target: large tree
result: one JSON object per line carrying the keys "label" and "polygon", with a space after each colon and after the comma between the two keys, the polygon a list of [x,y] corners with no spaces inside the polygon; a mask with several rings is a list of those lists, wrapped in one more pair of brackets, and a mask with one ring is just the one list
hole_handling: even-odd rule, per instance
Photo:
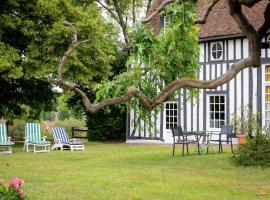
{"label": "large tree", "polygon": [[[62,72],[69,57],[79,45],[77,38],[77,34],[75,25],[70,23],[69,25],[73,33],[72,43],[62,58],[58,66],[58,75],[57,82],[63,87],[71,90],[81,96],[84,106],[88,112],[94,113],[106,106],[124,103],[134,99],[144,108],[152,109],[169,99],[179,89],[185,87],[203,89],[212,89],[222,85],[230,81],[242,70],[246,68],[260,66],[261,48],[269,48],[269,44],[261,43],[263,37],[269,29],[270,25],[270,2],[267,6],[264,12],[265,17],[265,21],[258,31],[249,22],[242,10],[242,6],[251,7],[257,4],[261,0],[226,0],[229,6],[230,14],[234,19],[249,42],[249,57],[241,60],[231,66],[230,70],[216,79],[207,81],[197,80],[195,72],[196,68],[196,64],[195,60],[197,52],[192,50],[193,46],[186,46],[190,43],[194,43],[194,39],[193,35],[196,31],[195,24],[201,24],[205,23],[210,12],[219,0],[213,0],[201,19],[194,19],[194,9],[192,9],[196,1],[187,0],[183,1],[171,0],[165,0],[156,10],[142,22],[147,23],[153,16],[167,9],[167,14],[173,14],[176,22],[170,29],[171,33],[162,37],[168,37],[166,42],[157,41],[153,34],[144,28],[137,29],[140,37],[132,44],[135,52],[135,61],[140,62],[141,58],[146,59],[143,53],[151,52],[155,52],[154,48],[158,48],[157,52],[162,52],[162,48],[167,48],[168,46],[174,50],[181,51],[176,48],[182,45],[176,42],[179,37],[185,36],[180,40],[185,46],[184,51],[178,53],[181,54],[185,53],[189,55],[187,59],[183,58],[180,63],[175,63],[175,59],[171,57],[162,57],[162,54],[157,55],[158,57],[147,62],[142,63],[143,70],[156,66],[160,73],[167,66],[178,66],[179,78],[175,80],[170,80],[171,77],[168,78],[165,85],[160,84],[158,89],[149,90],[144,88],[145,78],[141,77],[141,70],[138,74],[134,69],[130,74],[124,74],[115,81],[114,85],[125,85],[122,87],[111,86],[112,83],[107,84],[106,91],[101,91],[101,96],[109,90],[117,91],[115,97],[105,94],[101,100],[97,102],[91,101],[84,92],[74,84],[70,83],[64,81]],[[166,68],[164,72],[157,75],[163,75],[166,79]],[[169,68],[175,72],[177,68]],[[139,79],[141,83],[137,83],[135,79]],[[155,81],[148,80],[147,83]],[[157,93],[148,93],[152,91]],[[132,82],[127,80],[133,79]],[[132,67],[136,69],[140,68]]]}
{"label": "large tree", "polygon": [[[39,108],[46,108],[41,105],[44,102],[44,94],[48,98],[46,103],[51,105],[55,104],[55,100],[47,88],[52,88],[57,72],[56,67],[60,58],[65,52],[70,43],[70,38],[72,34],[67,26],[69,21],[76,23],[76,27],[79,34],[78,39],[81,41],[77,51],[72,54],[68,63],[66,63],[64,73],[66,79],[76,83],[87,84],[91,87],[96,83],[106,79],[112,74],[111,69],[111,64],[114,60],[114,47],[117,43],[116,32],[114,26],[102,16],[96,4],[91,1],[82,1],[56,0],[52,1],[42,0],[30,0],[26,1],[18,0],[2,0],[0,6],[0,80],[2,84],[1,110],[6,110],[5,113],[8,113],[7,108],[15,113],[19,114],[17,107],[11,106],[15,103],[29,106],[33,109],[38,108],[36,105],[41,104]],[[36,98],[26,98],[25,94],[26,90],[25,86],[29,85],[32,79],[33,85],[38,87],[31,91]],[[43,91],[43,95],[39,95],[38,91]],[[1,117],[6,117],[2,111]],[[16,86],[18,91],[13,91]],[[12,102],[7,101],[12,98]],[[43,83],[44,87],[40,87]],[[48,110],[48,105],[45,110]]]}

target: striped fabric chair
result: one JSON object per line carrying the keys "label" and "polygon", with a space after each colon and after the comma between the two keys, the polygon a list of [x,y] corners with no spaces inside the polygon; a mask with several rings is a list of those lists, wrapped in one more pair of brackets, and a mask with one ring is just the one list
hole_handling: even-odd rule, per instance
{"label": "striped fabric chair", "polygon": [[76,150],[80,150],[84,151],[84,146],[82,142],[76,139],[69,139],[68,135],[65,130],[64,128],[60,127],[54,127],[56,128],[52,128],[52,132],[55,143],[52,147],[52,149],[56,149],[60,148],[62,152],[63,149],[67,149],[72,151]]}
{"label": "striped fabric chair", "polygon": [[12,154],[12,145],[15,144],[10,141],[11,139],[11,137],[7,137],[7,128],[6,124],[0,124],[0,147],[3,148],[8,149],[5,151],[1,151],[1,153],[5,153]]}
{"label": "striped fabric chair", "polygon": [[[33,151],[34,153],[39,152],[50,152],[50,145],[51,145],[49,141],[46,141],[46,136],[42,137],[41,134],[40,124],[36,123],[27,123],[25,126],[25,136],[24,149],[26,152]],[[33,150],[30,150],[29,147],[30,145],[33,146]],[[39,147],[38,149],[36,148]]]}

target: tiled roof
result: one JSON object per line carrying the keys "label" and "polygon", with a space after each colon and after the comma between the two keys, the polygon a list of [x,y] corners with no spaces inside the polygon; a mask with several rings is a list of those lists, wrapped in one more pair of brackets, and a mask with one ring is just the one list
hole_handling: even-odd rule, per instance
{"label": "tiled roof", "polygon": [[[206,24],[201,25],[201,29],[199,33],[199,38],[204,38],[240,34],[242,33],[239,28],[237,24],[231,16],[230,17],[229,10],[227,0],[220,0],[215,6],[211,13],[208,16]],[[266,6],[269,2],[269,0],[263,0],[251,8],[247,8],[243,5],[243,12],[247,17],[252,25],[257,29],[261,26],[264,21],[264,11]],[[199,0],[198,5],[198,16],[201,17],[212,0]],[[160,30],[160,17],[155,15],[149,23],[154,29],[157,34]],[[151,8],[149,13],[153,12],[164,0],[156,0]]]}

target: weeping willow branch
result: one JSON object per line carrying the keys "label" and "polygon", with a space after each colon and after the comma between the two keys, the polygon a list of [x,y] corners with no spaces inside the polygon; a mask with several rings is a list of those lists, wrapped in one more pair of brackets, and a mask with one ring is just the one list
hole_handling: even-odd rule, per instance
{"label": "weeping willow branch", "polygon": [[220,86],[228,82],[234,78],[240,71],[246,68],[253,67],[260,67],[261,47],[261,43],[259,34],[249,22],[243,13],[240,1],[236,0],[227,0],[229,5],[231,15],[235,20],[239,26],[241,30],[247,38],[250,44],[250,53],[248,58],[243,59],[232,65],[230,69],[226,73],[215,79],[207,81],[197,80],[192,79],[188,78],[182,78],[178,80],[174,80],[163,88],[154,98],[150,98],[144,94],[136,88],[132,86],[127,89],[125,94],[117,97],[104,100],[93,105],[90,100],[84,92],[79,89],[76,85],[63,81],[63,68],[71,54],[78,46],[80,43],[77,38],[77,33],[76,28],[73,23],[67,22],[63,23],[70,28],[72,32],[72,42],[68,49],[60,60],[58,66],[58,70],[57,83],[64,88],[69,89],[81,96],[84,106],[88,112],[93,113],[98,111],[106,106],[118,104],[126,102],[133,98],[137,98],[142,105],[151,109],[164,102],[169,99],[172,94],[179,89],[184,87],[188,87],[202,89],[212,89]]}

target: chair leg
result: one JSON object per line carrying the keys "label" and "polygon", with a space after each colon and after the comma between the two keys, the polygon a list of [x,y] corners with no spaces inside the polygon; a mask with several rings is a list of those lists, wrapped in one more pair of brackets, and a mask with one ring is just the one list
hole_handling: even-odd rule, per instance
{"label": "chair leg", "polygon": [[188,144],[186,144],[187,154],[188,155],[189,155]]}
{"label": "chair leg", "polygon": [[230,143],[231,141],[231,151],[233,154],[233,149],[232,138],[231,139]]}
{"label": "chair leg", "polygon": [[184,142],[182,145],[182,156],[184,156]]}
{"label": "chair leg", "polygon": [[175,153],[175,143],[173,143],[173,157]]}
{"label": "chair leg", "polygon": [[223,149],[222,142],[221,143],[221,153],[223,153]]}

